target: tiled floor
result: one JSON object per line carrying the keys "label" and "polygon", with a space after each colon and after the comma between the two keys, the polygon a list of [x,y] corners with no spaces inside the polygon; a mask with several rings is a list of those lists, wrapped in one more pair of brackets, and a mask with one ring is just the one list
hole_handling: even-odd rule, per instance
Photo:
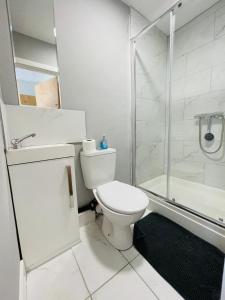
{"label": "tiled floor", "polygon": [[97,224],[94,222],[81,228],[81,238],[82,242],[70,250],[42,266],[27,274],[27,300],[105,300],[134,300],[138,299],[145,300],[157,299],[168,300],[179,300],[183,299],[151,266],[134,248],[121,253],[113,248],[103,236]]}

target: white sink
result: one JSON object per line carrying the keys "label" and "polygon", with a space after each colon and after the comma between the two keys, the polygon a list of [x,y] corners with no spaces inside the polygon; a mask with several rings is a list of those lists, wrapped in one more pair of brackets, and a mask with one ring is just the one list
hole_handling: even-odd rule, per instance
{"label": "white sink", "polygon": [[6,153],[7,161],[8,165],[13,165],[33,162],[60,158],[65,157],[70,157],[75,156],[75,149],[74,145],[66,144],[57,144],[55,145],[44,145],[38,146],[24,147],[17,149],[10,149],[6,151]]}

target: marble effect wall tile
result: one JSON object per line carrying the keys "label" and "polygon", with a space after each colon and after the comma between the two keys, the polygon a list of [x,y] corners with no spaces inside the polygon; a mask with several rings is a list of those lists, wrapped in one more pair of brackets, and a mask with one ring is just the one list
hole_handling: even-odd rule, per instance
{"label": "marble effect wall tile", "polygon": [[[166,81],[166,68],[161,66],[162,62],[158,65],[157,66],[153,66],[150,71],[142,66],[140,60],[139,61],[139,73],[137,73],[136,78],[136,93],[137,97],[146,99],[157,100],[161,97],[165,95]],[[140,71],[142,68],[142,72]]]}
{"label": "marble effect wall tile", "polygon": [[138,42],[137,47],[137,49],[142,48],[142,49],[146,49],[146,51],[148,51],[150,57],[153,57],[158,55],[162,53],[167,51],[167,46],[168,41],[167,40],[167,36],[159,29],[155,26],[146,34],[142,37],[140,39]]}
{"label": "marble effect wall tile", "polygon": [[[183,159],[186,161],[194,162],[213,163],[225,163],[225,153],[224,149],[221,149],[219,152],[212,155],[210,155],[203,153],[199,146],[199,142],[198,141],[194,142],[193,141],[189,142],[190,141],[185,141],[183,144]],[[217,148],[218,146],[219,141],[216,141],[216,145],[213,147]],[[207,148],[205,144],[203,142],[203,146]]]}
{"label": "marble effect wall tile", "polygon": [[185,84],[185,97],[190,97],[205,93],[209,92],[210,91],[211,75],[211,71],[212,70],[208,69],[207,70],[199,72],[200,73],[195,73],[190,76],[186,77]]}
{"label": "marble effect wall tile", "polygon": [[224,178],[225,170],[225,165],[221,165],[219,162],[218,164],[206,163],[205,168],[205,174],[204,183],[211,186],[222,189],[225,189],[225,182]]}
{"label": "marble effect wall tile", "polygon": [[178,57],[176,57],[174,58],[173,75],[174,80],[177,80],[182,78],[186,76],[187,59],[185,55]]}
{"label": "marble effect wall tile", "polygon": [[225,88],[225,64],[223,64],[218,66],[217,66],[212,69],[212,81],[211,86],[213,91],[224,90]]}
{"label": "marble effect wall tile", "polygon": [[200,95],[193,97],[185,99],[184,115],[184,119],[193,119],[196,114],[207,113],[209,113],[215,111],[225,111],[225,90],[221,90],[223,91],[215,91],[217,92],[212,91],[206,94]]}
{"label": "marble effect wall tile", "polygon": [[172,87],[172,97],[173,101],[177,101],[183,99],[185,99],[185,77],[181,78],[180,78],[174,81],[173,80]]}
{"label": "marble effect wall tile", "polygon": [[214,34],[214,17],[215,16],[211,15],[204,18],[197,23],[193,24],[189,23],[187,27],[183,26],[182,30],[178,30],[176,33],[175,46],[175,55],[178,57],[187,53],[213,40]]}
{"label": "marble effect wall tile", "polygon": [[183,160],[182,161],[174,163],[171,166],[171,174],[172,176],[180,178],[191,181],[202,183],[204,182],[204,164],[199,162],[187,162]]}
{"label": "marble effect wall tile", "polygon": [[216,37],[220,37],[224,35],[225,35],[225,7],[224,7],[216,13],[215,29],[215,33]]}
{"label": "marble effect wall tile", "polygon": [[150,146],[146,145],[137,147],[137,151],[136,153],[137,157],[136,162],[136,171],[138,184],[146,181],[155,177],[162,175],[164,172],[164,147],[165,147],[164,143],[158,143],[160,142],[156,143],[152,143]]}

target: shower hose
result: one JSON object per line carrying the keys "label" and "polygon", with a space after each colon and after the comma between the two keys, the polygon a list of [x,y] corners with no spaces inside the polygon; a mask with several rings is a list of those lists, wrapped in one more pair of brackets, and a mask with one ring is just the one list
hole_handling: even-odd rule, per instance
{"label": "shower hose", "polygon": [[220,118],[222,122],[221,134],[220,139],[220,143],[217,149],[213,151],[208,151],[205,149],[204,148],[202,144],[202,119],[200,116],[199,121],[199,141],[200,147],[202,151],[208,154],[214,154],[218,152],[221,148],[223,144],[224,128],[224,118],[222,115]]}

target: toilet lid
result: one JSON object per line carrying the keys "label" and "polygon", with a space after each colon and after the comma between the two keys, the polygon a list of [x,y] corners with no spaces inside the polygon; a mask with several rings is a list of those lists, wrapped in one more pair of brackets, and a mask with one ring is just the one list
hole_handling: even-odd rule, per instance
{"label": "toilet lid", "polygon": [[97,193],[101,200],[104,205],[116,212],[126,214],[132,214],[140,211],[146,208],[149,202],[147,195],[139,189],[130,185],[116,181],[112,181],[114,182],[107,183],[98,187],[97,188]]}

